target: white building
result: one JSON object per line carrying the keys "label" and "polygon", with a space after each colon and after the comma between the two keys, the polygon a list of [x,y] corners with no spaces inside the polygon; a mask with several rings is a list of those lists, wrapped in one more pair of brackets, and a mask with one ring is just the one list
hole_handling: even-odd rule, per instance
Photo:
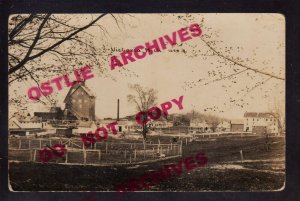
{"label": "white building", "polygon": [[26,117],[22,116],[23,117],[14,116],[9,119],[9,130],[10,134],[25,135],[27,135],[31,133],[36,133],[48,128],[48,123],[46,122],[42,122],[39,118],[27,116]]}
{"label": "white building", "polygon": [[86,134],[90,132],[90,131],[94,133],[97,128],[97,127],[94,121],[80,121],[78,125],[77,124],[77,129],[75,129],[73,130],[73,134],[78,134],[76,135],[82,134]]}
{"label": "white building", "polygon": [[38,129],[42,128],[47,125],[47,122],[41,122],[40,120],[36,119],[31,119],[27,118],[19,119],[15,117],[13,117],[9,119],[9,129]]}
{"label": "white building", "polygon": [[141,126],[136,123],[135,121],[129,120],[125,118],[120,119],[117,121],[116,119],[112,119],[108,118],[110,119],[101,120],[97,122],[97,126],[100,127],[105,127],[109,124],[114,122],[118,122],[117,123],[116,127],[118,132],[123,133],[133,132],[137,130],[137,129],[141,127]]}
{"label": "white building", "polygon": [[121,120],[117,121],[118,127],[118,132],[122,132],[127,133],[136,131],[139,127],[142,127],[138,125],[137,124],[135,121],[133,121],[126,119],[119,119]]}
{"label": "white building", "polygon": [[160,119],[158,120],[151,120],[149,124],[150,128],[154,128],[158,129],[167,128],[173,127],[173,122],[165,120],[166,119]]}
{"label": "white building", "polygon": [[204,132],[213,132],[212,126],[205,121],[198,119],[193,119],[190,121],[190,125],[189,130],[193,132],[193,131]]}
{"label": "white building", "polygon": [[244,131],[249,132],[260,132],[273,133],[278,134],[278,122],[273,113],[262,113],[250,112],[246,112],[244,115]]}

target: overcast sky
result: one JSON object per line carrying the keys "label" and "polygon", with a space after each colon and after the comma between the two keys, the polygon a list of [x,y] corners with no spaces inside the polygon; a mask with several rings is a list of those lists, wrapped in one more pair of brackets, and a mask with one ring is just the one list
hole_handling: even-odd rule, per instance
{"label": "overcast sky", "polygon": [[[242,118],[245,111],[262,112],[270,110],[276,99],[284,103],[285,90],[285,81],[280,80],[256,73],[252,71],[246,71],[237,75],[235,79],[229,79],[213,82],[219,76],[208,76],[215,73],[220,74],[224,77],[244,68],[229,62],[212,53],[209,47],[199,38],[194,38],[172,48],[168,47],[162,52],[153,54],[133,63],[129,63],[122,69],[111,70],[107,59],[102,65],[109,70],[105,72],[111,77],[103,76],[97,71],[97,66],[93,66],[94,78],[86,81],[87,86],[96,94],[96,114],[99,118],[110,117],[116,117],[116,109],[117,99],[120,98],[120,117],[136,113],[134,105],[128,104],[126,96],[131,93],[127,85],[138,83],[145,87],[153,88],[158,90],[158,104],[183,95],[183,110],[179,111],[175,106],[170,113],[187,112],[194,108],[200,112],[212,113],[229,118]],[[106,16],[98,22],[107,29],[109,36],[104,38],[98,27],[88,28],[87,32],[95,36],[94,42],[99,48],[108,44],[112,47],[131,49],[138,45],[140,45],[194,23],[200,23],[203,33],[202,38],[206,41],[215,41],[212,47],[225,56],[239,60],[244,65],[285,78],[285,18],[279,14],[193,14],[187,17],[182,17],[176,14],[133,14],[129,16],[118,15],[124,21],[117,26],[112,16]],[[9,91],[18,89],[18,93],[25,94],[30,86],[36,86],[33,82],[28,81],[24,84],[14,84]],[[28,101],[28,107],[32,111],[48,111],[44,106]],[[56,94],[60,107],[65,108],[62,102],[69,88],[65,87],[62,91]],[[91,19],[91,15],[76,15],[76,23],[80,25]],[[182,53],[167,52],[172,49],[185,50],[186,54]],[[259,87],[254,87],[258,82],[266,82]],[[211,56],[203,56],[204,52]],[[112,54],[119,55],[119,51]]]}

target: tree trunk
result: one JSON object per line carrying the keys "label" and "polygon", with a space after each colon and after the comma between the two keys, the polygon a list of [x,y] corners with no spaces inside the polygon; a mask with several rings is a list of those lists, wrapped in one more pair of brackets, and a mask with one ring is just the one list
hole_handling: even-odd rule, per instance
{"label": "tree trunk", "polygon": [[143,139],[146,140],[147,126],[146,124],[143,124],[142,135],[143,135]]}
{"label": "tree trunk", "polygon": [[278,134],[280,137],[283,133],[282,123],[281,122],[279,118],[281,117],[279,117],[277,118],[277,122],[278,126],[277,124],[278,128]]}

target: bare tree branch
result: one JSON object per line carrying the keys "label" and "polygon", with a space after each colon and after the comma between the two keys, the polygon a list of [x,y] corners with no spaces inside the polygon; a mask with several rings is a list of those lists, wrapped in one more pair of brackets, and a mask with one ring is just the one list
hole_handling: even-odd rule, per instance
{"label": "bare tree branch", "polygon": [[202,38],[200,38],[215,54],[224,59],[234,63],[235,64],[245,68],[249,70],[251,70],[258,73],[269,76],[273,78],[281,80],[285,80],[285,78],[280,77],[276,75],[271,74],[257,69],[247,66],[230,58],[225,56],[216,50],[207,42]]}
{"label": "bare tree branch", "polygon": [[35,15],[33,14],[31,14],[28,18],[24,18],[21,22],[16,25],[18,26],[15,26],[13,30],[9,33],[9,39],[12,40],[13,40],[13,39],[26,25],[26,24],[31,22]]}
{"label": "bare tree branch", "polygon": [[10,68],[9,70],[9,74],[11,74],[18,70],[22,67],[29,61],[41,56],[42,55],[58,46],[64,42],[68,40],[72,37],[76,35],[78,33],[88,28],[95,23],[100,19],[106,15],[107,14],[102,14],[94,20],[88,24],[80,28],[72,33],[68,36],[57,42],[49,47],[38,53],[32,56],[26,57],[26,59],[22,60],[20,63],[15,66]]}

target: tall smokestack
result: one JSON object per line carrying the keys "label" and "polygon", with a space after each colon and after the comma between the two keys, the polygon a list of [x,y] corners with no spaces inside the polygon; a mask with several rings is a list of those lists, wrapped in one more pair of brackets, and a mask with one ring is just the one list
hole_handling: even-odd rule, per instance
{"label": "tall smokestack", "polygon": [[117,121],[119,121],[119,98],[117,101]]}

